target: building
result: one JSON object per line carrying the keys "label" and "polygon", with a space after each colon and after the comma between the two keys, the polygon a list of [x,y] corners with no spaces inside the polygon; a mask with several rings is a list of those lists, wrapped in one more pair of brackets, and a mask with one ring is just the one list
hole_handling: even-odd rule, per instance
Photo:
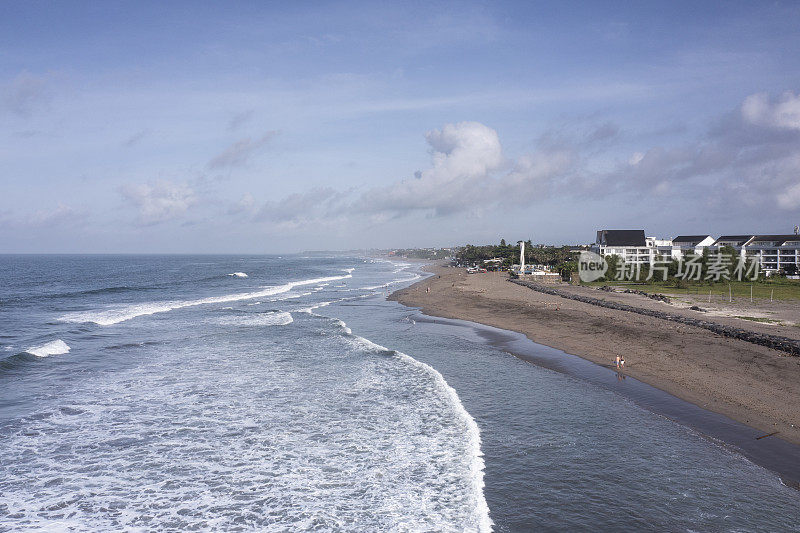
{"label": "building", "polygon": [[680,259],[688,255],[701,255],[704,249],[715,244],[716,240],[711,235],[683,235],[675,237],[672,241],[672,247],[670,255],[673,259]]}
{"label": "building", "polygon": [[789,270],[793,273],[800,271],[800,235],[791,234],[787,235],[764,235],[754,236],[742,246],[746,258],[757,258],[760,264],[760,268],[768,274]]}
{"label": "building", "polygon": [[659,239],[655,237],[647,237],[646,242],[651,254],[651,261],[664,258],[672,258],[673,250],[673,244],[671,240],[663,239]]}
{"label": "building", "polygon": [[680,235],[670,241],[645,236],[644,230],[598,230],[596,242],[590,250],[603,256],[617,255],[627,263],[641,264],[652,263],[659,259],[681,259],[693,254],[701,255],[705,249],[715,252],[727,246],[736,250],[742,258],[753,258],[759,262],[759,268],[769,276],[778,272],[800,273],[800,234],[780,235],[723,235],[716,239],[710,235]]}
{"label": "building", "polygon": [[652,262],[653,249],[648,246],[644,230],[598,230],[595,244],[592,247],[592,251],[602,256],[615,255],[620,257],[627,263],[643,264]]}
{"label": "building", "polygon": [[725,246],[730,246],[741,251],[743,246],[755,237],[754,235],[724,235],[720,237],[713,243],[713,247],[717,248],[721,248]]}

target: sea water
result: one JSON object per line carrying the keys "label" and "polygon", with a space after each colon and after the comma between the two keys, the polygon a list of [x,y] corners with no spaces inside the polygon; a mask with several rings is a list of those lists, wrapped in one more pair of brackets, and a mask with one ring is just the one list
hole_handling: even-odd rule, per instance
{"label": "sea water", "polygon": [[583,381],[524,362],[471,336],[413,320],[414,311],[385,299],[388,292],[421,278],[417,265],[367,256],[0,256],[0,530],[190,530],[453,531],[598,530],[791,530],[800,523],[800,493],[782,485],[776,475],[677,424],[640,408],[623,397]]}

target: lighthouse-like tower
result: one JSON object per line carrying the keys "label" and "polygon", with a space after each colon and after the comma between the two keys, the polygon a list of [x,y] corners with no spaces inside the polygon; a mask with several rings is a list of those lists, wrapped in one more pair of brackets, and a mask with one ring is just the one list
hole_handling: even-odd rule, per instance
{"label": "lighthouse-like tower", "polygon": [[520,274],[524,274],[525,264],[525,242],[523,241],[519,241],[518,243],[520,246]]}

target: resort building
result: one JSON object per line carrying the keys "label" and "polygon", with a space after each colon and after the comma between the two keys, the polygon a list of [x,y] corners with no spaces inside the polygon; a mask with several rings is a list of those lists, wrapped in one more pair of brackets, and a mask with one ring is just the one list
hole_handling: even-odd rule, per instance
{"label": "resort building", "polygon": [[791,234],[789,235],[761,235],[752,237],[742,248],[746,257],[758,259],[762,270],[769,274],[781,271],[789,271],[793,274],[800,271],[800,235]]}
{"label": "resort building", "polygon": [[665,239],[659,239],[655,237],[647,237],[646,242],[647,246],[650,250],[652,256],[651,258],[651,262],[656,259],[667,258],[671,258],[673,245],[671,240]]}
{"label": "resort building", "polygon": [[679,259],[687,255],[699,255],[703,253],[704,248],[714,245],[715,241],[714,237],[707,235],[682,235],[674,238],[672,241],[671,257],[675,259]]}
{"label": "resort building", "polygon": [[730,246],[741,251],[744,245],[754,238],[755,238],[755,235],[725,235],[720,237],[713,243],[713,247],[717,248],[721,248],[725,246]]}
{"label": "resort building", "polygon": [[648,246],[644,230],[598,230],[596,241],[592,247],[592,251],[602,256],[616,255],[620,257],[627,263],[643,264],[652,262],[653,249]]}
{"label": "resort building", "polygon": [[727,246],[736,249],[742,258],[754,258],[758,260],[760,269],[768,275],[783,272],[791,274],[800,273],[800,234],[778,235],[723,235],[716,239],[709,235],[680,235],[670,241],[645,236],[644,230],[598,230],[596,241],[590,250],[603,256],[617,255],[627,263],[639,264],[652,263],[657,260],[685,258],[687,255],[702,254],[705,249],[716,251]]}

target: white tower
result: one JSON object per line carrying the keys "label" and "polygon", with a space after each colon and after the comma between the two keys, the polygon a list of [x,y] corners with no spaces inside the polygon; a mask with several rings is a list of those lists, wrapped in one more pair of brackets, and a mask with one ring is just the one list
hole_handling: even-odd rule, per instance
{"label": "white tower", "polygon": [[525,265],[525,253],[524,255],[525,247],[525,242],[523,241],[519,241],[518,243],[520,246],[520,274],[524,273]]}

